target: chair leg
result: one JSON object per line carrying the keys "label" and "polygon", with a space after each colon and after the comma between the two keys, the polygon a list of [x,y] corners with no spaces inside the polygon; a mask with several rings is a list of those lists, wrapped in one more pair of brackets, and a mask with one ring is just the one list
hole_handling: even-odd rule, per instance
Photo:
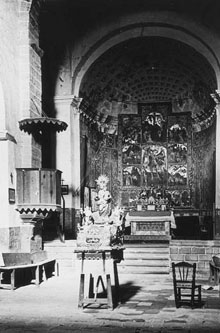
{"label": "chair leg", "polygon": [[178,304],[178,308],[180,306],[181,298],[181,289],[179,288],[177,288],[177,294]]}
{"label": "chair leg", "polygon": [[176,308],[179,308],[180,306],[179,299],[180,301],[179,288],[175,287],[174,290],[174,295]]}
{"label": "chair leg", "polygon": [[198,300],[200,306],[202,304],[201,295],[201,285],[199,285],[198,288]]}
{"label": "chair leg", "polygon": [[194,308],[194,303],[195,291],[196,290],[192,289],[191,296],[191,300],[190,304],[191,302],[191,307]]}

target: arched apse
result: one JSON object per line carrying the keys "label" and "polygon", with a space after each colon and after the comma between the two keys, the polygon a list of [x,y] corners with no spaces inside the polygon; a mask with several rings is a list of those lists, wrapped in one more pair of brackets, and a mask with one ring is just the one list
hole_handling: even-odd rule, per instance
{"label": "arched apse", "polygon": [[161,37],[173,39],[191,46],[196,51],[205,57],[213,69],[215,73],[217,81],[217,90],[220,86],[220,67],[218,59],[220,56],[220,44],[216,36],[206,29],[184,17],[170,13],[147,13],[130,17],[126,17],[120,20],[120,24],[113,23],[110,25],[102,28],[88,36],[84,40],[79,46],[74,49],[74,54],[72,62],[72,75],[73,79],[72,84],[72,91],[74,95],[78,96],[82,78],[85,74],[90,66],[105,52],[112,47],[127,40],[142,37]]}
{"label": "arched apse", "polygon": [[104,121],[103,112],[103,102],[121,102],[126,104],[149,102],[170,102],[179,104],[181,111],[191,111],[193,119],[197,122],[205,119],[212,114],[214,103],[210,95],[217,87],[215,71],[206,58],[191,47],[186,44],[170,38],[160,37],[139,37],[127,40],[109,49],[94,62],[85,74],[81,82],[79,93],[79,97],[83,98],[83,105],[86,105],[86,113],[93,119]]}

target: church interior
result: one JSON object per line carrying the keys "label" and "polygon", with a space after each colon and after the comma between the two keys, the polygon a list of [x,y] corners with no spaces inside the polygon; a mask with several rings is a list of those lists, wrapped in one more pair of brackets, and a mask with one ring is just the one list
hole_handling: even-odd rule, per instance
{"label": "church interior", "polygon": [[[212,14],[210,13],[203,17],[207,1],[200,5],[195,1],[186,7],[182,1],[175,4],[171,1],[147,1],[129,2],[125,9],[122,2],[105,4],[98,1],[90,5],[85,1],[65,6],[56,1],[48,1],[42,15],[42,29],[40,37],[41,46],[46,55],[42,60],[42,79],[43,85],[42,106],[50,115],[54,115],[54,89],[58,90],[57,94],[71,93],[71,89],[77,89],[78,105],[80,112],[80,182],[77,188],[81,190],[80,201],[82,206],[92,205],[86,197],[88,192],[92,193],[95,186],[95,181],[100,173],[107,174],[110,179],[109,185],[113,196],[113,204],[129,210],[136,208],[142,191],[154,191],[156,195],[165,198],[175,211],[177,227],[175,237],[179,239],[213,239],[213,206],[215,201],[216,121],[215,109],[216,104],[212,96],[218,88],[216,73],[208,59],[185,39],[179,36],[172,37],[170,21],[156,25],[157,17],[168,10],[191,16],[208,22]],[[100,55],[93,58],[92,46],[87,48],[83,61],[88,62],[88,70],[81,69],[83,76],[78,87],[77,77],[81,64],[73,65],[74,71],[70,88],[68,69],[66,63],[75,61],[64,57],[71,57],[71,52],[64,54],[64,50],[71,48],[74,32],[77,31],[77,37],[88,33],[91,27],[101,24],[103,18],[108,17],[109,22],[115,14],[119,17],[132,15],[126,26],[111,31],[112,35],[108,35],[107,26],[105,36],[94,44]],[[54,145],[51,137],[42,156],[42,166],[47,167],[56,167],[54,155],[49,153]],[[145,6],[149,15],[148,21],[144,21]],[[179,35],[189,33],[185,26]],[[61,24],[57,24],[58,11]],[[72,17],[62,23],[67,15]],[[113,44],[113,38],[121,40]],[[71,12],[77,13],[77,19]],[[80,14],[84,17],[82,22]]]}
{"label": "church interior", "polygon": [[111,194],[111,206],[124,212],[124,246],[160,243],[166,247],[168,258],[166,269],[170,270],[170,262],[179,260],[196,261],[201,274],[207,274],[212,256],[219,252],[220,240],[220,92],[220,26],[219,19],[220,3],[216,0],[107,0],[14,0],[10,2],[3,0],[0,5],[1,12],[7,13],[0,22],[0,33],[3,37],[0,47],[1,78],[0,85],[0,144],[3,157],[0,162],[2,190],[0,196],[3,216],[0,235],[2,253],[30,253],[43,250],[43,243],[59,239],[63,242],[77,239],[78,230],[82,225],[82,212],[89,208],[96,211],[97,179],[104,174],[108,179],[108,190]]}

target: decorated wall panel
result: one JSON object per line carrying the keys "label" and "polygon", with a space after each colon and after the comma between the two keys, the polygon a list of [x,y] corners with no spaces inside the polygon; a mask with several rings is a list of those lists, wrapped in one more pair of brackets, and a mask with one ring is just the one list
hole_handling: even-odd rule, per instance
{"label": "decorated wall panel", "polygon": [[118,161],[117,136],[105,133],[100,132],[96,125],[92,126],[88,124],[81,120],[81,195],[82,205],[85,205],[85,192],[88,191],[90,198],[88,201],[92,207],[92,196],[94,196],[97,189],[96,179],[102,174],[108,175],[109,180],[108,187],[111,192],[113,200],[112,202],[113,206],[118,205],[119,197],[119,191],[118,170]]}
{"label": "decorated wall panel", "polygon": [[193,134],[193,165],[194,169],[193,172],[194,176],[192,188],[192,198],[196,208],[212,209],[215,198],[215,149],[216,145],[215,132],[215,122],[214,124],[205,130]]}
{"label": "decorated wall panel", "polygon": [[174,207],[186,207],[193,206],[197,208],[205,208],[212,205],[214,201],[214,194],[215,174],[214,170],[215,160],[215,124],[203,131],[192,134],[190,114],[185,113],[173,114],[170,106],[167,102],[158,104],[140,104],[138,114],[123,114],[119,116],[119,130],[118,135],[104,135],[95,128],[87,126],[82,127],[83,134],[82,138],[82,154],[84,166],[82,169],[85,186],[95,189],[97,185],[95,181],[101,173],[105,173],[110,179],[109,188],[114,199],[114,205],[136,207],[141,191],[152,188],[158,193],[162,193]]}

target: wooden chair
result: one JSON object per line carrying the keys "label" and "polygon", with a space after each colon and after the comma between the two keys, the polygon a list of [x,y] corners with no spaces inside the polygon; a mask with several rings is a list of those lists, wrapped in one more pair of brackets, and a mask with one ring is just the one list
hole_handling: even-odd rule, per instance
{"label": "wooden chair", "polygon": [[194,309],[195,305],[201,306],[201,285],[197,285],[196,282],[196,263],[191,264],[187,262],[179,262],[177,263],[172,263],[173,283],[174,289],[175,303],[177,308],[181,306],[181,305],[188,304]]}

